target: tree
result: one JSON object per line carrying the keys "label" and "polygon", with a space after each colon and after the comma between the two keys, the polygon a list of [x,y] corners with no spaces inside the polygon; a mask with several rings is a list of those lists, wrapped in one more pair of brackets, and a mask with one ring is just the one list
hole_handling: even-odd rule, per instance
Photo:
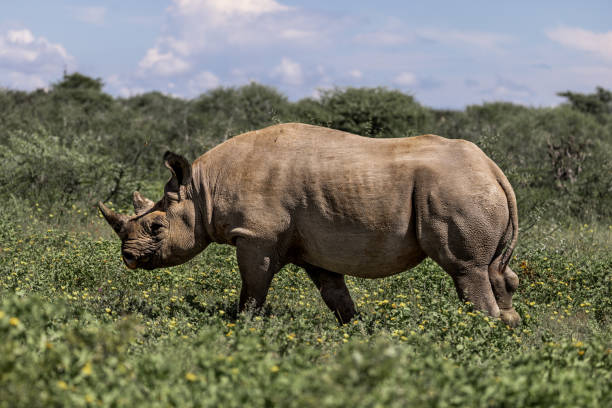
{"label": "tree", "polygon": [[608,114],[612,114],[612,92],[601,87],[597,87],[595,93],[591,94],[573,93],[575,92],[567,91],[558,93],[558,95],[567,98],[571,107],[582,112],[599,116]]}
{"label": "tree", "polygon": [[91,90],[101,92],[104,85],[101,78],[92,78],[81,74],[77,72],[70,74],[64,72],[62,80],[52,85],[53,90],[73,90],[77,89],[86,90]]}
{"label": "tree", "polygon": [[311,123],[319,124],[365,136],[378,137],[402,137],[427,132],[433,117],[430,111],[424,108],[410,95],[394,90],[380,87],[376,88],[357,88],[335,89],[323,91],[320,100],[308,99],[298,102],[296,107],[298,114]]}

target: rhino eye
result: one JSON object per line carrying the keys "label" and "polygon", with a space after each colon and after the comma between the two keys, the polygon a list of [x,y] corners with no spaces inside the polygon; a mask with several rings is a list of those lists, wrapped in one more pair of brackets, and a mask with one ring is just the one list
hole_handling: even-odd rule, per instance
{"label": "rhino eye", "polygon": [[158,233],[160,229],[164,226],[163,224],[157,221],[153,221],[151,225],[151,230],[154,234]]}

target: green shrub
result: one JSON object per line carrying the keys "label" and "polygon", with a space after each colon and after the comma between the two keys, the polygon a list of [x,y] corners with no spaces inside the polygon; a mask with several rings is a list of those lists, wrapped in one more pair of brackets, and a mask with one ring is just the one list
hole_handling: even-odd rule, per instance
{"label": "green shrub", "polygon": [[[20,407],[53,406],[357,406],[611,406],[612,336],[611,182],[612,121],[605,107],[607,91],[598,89],[597,95],[566,94],[571,104],[555,108],[529,108],[500,102],[469,107],[464,111],[437,111],[420,106],[410,95],[384,89],[338,89],[324,92],[321,98],[290,102],[274,89],[255,84],[211,91],[191,101],[153,92],[120,100],[103,93],[101,81],[72,73],[47,91],[0,91],[0,406]],[[382,280],[346,279],[361,317],[340,328],[302,269],[289,265],[275,277],[263,314],[235,312],[241,284],[234,248],[215,244],[187,264],[165,270],[129,271],[121,263],[119,242],[92,205],[97,199],[109,199],[113,208],[128,212],[131,192],[136,189],[158,199],[168,172],[160,163],[163,151],[173,148],[193,159],[209,148],[238,133],[285,121],[314,123],[375,137],[400,137],[424,132],[474,141],[505,171],[514,187],[519,205],[521,232],[511,265],[522,280],[513,301],[524,322],[514,330],[458,301],[452,280],[430,259],[410,271]]]}
{"label": "green shrub", "polygon": [[[59,211],[63,211],[76,201],[90,203],[116,194],[127,195],[135,183],[124,179],[122,185],[116,181],[120,167],[117,163],[112,162],[108,157],[92,155],[77,141],[74,148],[65,146],[58,137],[50,136],[43,131],[39,133],[16,132],[10,135],[5,145],[0,146],[0,159],[2,163],[2,172],[0,172],[0,193],[7,197],[13,197],[39,203],[48,209],[52,208]],[[89,147],[94,147],[93,143],[89,142]],[[112,191],[114,187],[121,190]]]}
{"label": "green shrub", "polygon": [[609,384],[612,379],[612,333],[610,329],[612,287],[609,226],[539,225],[523,236],[512,265],[522,280],[514,302],[524,322],[514,330],[458,301],[451,279],[430,260],[413,270],[387,279],[368,280],[349,278],[347,283],[362,317],[340,328],[302,269],[289,265],[275,277],[265,312],[235,314],[241,284],[233,247],[214,245],[186,265],[164,270],[131,272],[121,265],[119,242],[51,228],[42,222],[4,211],[0,217],[0,325],[0,406],[20,407],[81,405],[124,406],[347,406],[569,406],[607,406],[612,400]]}
{"label": "green shrub", "polygon": [[319,100],[307,99],[298,102],[295,107],[295,111],[298,118],[307,123],[326,126],[365,136],[376,137],[402,137],[415,135],[428,132],[431,113],[415,101],[413,97],[399,91],[382,88],[351,88],[341,89],[323,90]]}

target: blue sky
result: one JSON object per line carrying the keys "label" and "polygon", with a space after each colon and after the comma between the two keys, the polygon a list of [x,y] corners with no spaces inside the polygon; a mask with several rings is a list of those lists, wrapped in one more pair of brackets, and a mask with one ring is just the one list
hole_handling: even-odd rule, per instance
{"label": "blue sky", "polygon": [[115,1],[66,0],[44,1],[22,0],[0,4],[0,87],[29,90],[46,86],[60,79],[64,69],[102,78],[107,92],[119,96],[128,96],[152,90],[189,98],[218,86],[237,86],[253,81],[274,86],[293,100],[318,94],[318,90],[338,86],[385,86],[413,94],[424,105],[440,108],[460,108],[485,101],[507,101],[535,106],[555,105],[562,101],[555,93],[566,90],[591,93],[597,85],[612,89],[612,1],[458,1],[230,0],[183,0]]}

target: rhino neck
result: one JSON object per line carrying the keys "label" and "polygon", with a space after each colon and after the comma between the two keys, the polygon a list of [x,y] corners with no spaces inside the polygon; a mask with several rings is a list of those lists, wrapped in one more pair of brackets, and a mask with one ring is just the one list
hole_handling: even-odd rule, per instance
{"label": "rhino neck", "polygon": [[193,165],[192,170],[192,185],[194,193],[193,198],[195,211],[197,211],[199,217],[203,235],[202,240],[209,242],[218,242],[213,223],[213,202],[215,183],[214,185],[215,177],[211,177],[210,169],[200,160],[196,160]]}

